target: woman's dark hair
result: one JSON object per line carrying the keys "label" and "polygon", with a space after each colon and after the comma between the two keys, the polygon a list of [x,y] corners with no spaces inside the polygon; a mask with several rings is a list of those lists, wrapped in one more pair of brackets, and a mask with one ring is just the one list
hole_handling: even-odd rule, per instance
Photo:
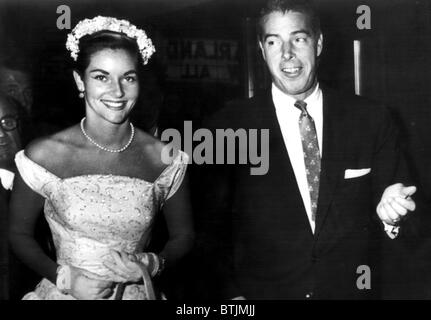
{"label": "woman's dark hair", "polygon": [[79,41],[79,51],[77,60],[73,68],[78,71],[79,74],[83,75],[90,62],[92,55],[104,49],[120,49],[124,50],[133,56],[136,56],[139,69],[142,65],[142,60],[136,40],[128,37],[124,35],[108,31],[101,31],[96,33],[82,37]]}

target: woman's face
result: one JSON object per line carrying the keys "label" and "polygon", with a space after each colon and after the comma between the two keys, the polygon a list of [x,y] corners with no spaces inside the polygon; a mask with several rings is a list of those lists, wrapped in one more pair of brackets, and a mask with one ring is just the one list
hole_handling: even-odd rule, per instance
{"label": "woman's face", "polygon": [[79,91],[85,91],[86,110],[87,114],[93,113],[110,122],[118,124],[126,121],[138,98],[139,92],[139,86],[137,64],[137,57],[132,55],[123,49],[104,49],[95,53],[91,57],[90,62],[82,78],[74,71],[74,75]]}

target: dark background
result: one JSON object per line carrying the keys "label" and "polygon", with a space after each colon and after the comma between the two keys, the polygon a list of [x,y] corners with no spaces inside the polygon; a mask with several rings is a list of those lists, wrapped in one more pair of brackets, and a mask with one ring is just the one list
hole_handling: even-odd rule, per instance
{"label": "dark background", "polygon": [[[147,76],[143,81],[144,95],[135,112],[135,122],[146,130],[155,124],[156,118],[160,129],[171,127],[182,128],[183,120],[193,120],[194,128],[198,127],[204,118],[219,109],[226,100],[248,96],[248,80],[252,79],[254,92],[266,88],[271,82],[261,60],[256,42],[253,20],[263,0],[158,0],[60,1],[0,0],[0,58],[11,55],[28,62],[34,77],[34,117],[36,122],[46,123],[46,134],[78,122],[84,114],[84,107],[73,82],[70,66],[70,57],[64,46],[68,30],[57,30],[57,6],[66,5],[70,6],[72,28],[80,19],[103,15],[124,18],[145,29],[154,42],[158,52],[149,64]],[[336,88],[353,92],[354,88],[353,61],[353,40],[363,40],[363,95],[385,103],[392,111],[402,130],[403,143],[414,175],[427,200],[431,199],[431,172],[429,164],[431,157],[430,119],[431,93],[431,0],[322,0],[317,2],[321,12],[324,45],[319,74],[321,80]],[[171,63],[167,57],[167,42],[173,39],[195,39],[235,41],[238,45],[238,51],[234,59],[235,73],[229,81],[202,77],[173,79],[166,75]],[[357,7],[364,4],[371,8],[371,30],[357,30]],[[422,243],[417,258],[409,268],[414,273],[417,267],[423,273],[429,260],[427,243]],[[204,187],[193,178],[196,170],[191,166],[193,203],[196,217],[202,205],[199,201],[199,190]],[[173,294],[180,297],[194,294],[183,288],[188,281],[186,277]],[[204,272],[188,267],[184,274]],[[197,292],[206,290],[198,287]]]}

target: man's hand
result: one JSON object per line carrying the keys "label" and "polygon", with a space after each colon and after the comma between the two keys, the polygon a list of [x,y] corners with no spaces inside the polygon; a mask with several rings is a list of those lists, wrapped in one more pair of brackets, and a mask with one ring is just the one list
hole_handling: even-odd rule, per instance
{"label": "man's hand", "polygon": [[404,217],[411,211],[415,211],[416,205],[414,201],[411,197],[416,191],[418,189],[414,186],[407,187],[400,183],[396,183],[386,188],[383,194],[380,202],[377,206],[376,212],[381,220],[386,223],[394,226],[398,224],[401,220]]}

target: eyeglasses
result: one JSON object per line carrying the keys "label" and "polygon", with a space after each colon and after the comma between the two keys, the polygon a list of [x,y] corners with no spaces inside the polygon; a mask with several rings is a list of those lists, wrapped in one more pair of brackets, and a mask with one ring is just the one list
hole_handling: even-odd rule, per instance
{"label": "eyeglasses", "polygon": [[10,131],[15,130],[18,126],[18,117],[16,116],[4,116],[4,117],[0,119],[0,124],[1,128],[5,131]]}

